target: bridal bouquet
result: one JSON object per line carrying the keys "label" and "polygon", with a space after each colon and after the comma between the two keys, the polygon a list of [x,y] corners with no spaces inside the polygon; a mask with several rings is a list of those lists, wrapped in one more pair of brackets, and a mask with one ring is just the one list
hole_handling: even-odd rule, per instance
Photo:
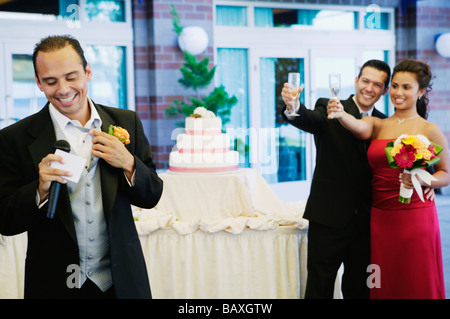
{"label": "bridal bouquet", "polygon": [[[385,151],[389,164],[391,168],[402,168],[404,172],[412,175],[411,178],[414,188],[422,201],[424,201],[420,183],[417,178],[418,176],[429,185],[431,185],[431,181],[436,181],[437,179],[423,169],[438,163],[440,159],[437,155],[442,151],[442,147],[430,141],[424,135],[411,135],[403,134],[394,141],[388,142]],[[406,204],[410,203],[413,192],[413,189],[406,189],[402,183],[400,189],[399,201]]]}

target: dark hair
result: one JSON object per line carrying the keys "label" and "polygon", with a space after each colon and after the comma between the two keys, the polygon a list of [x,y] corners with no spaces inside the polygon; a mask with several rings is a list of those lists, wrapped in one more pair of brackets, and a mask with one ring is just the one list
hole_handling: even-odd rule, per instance
{"label": "dark hair", "polygon": [[37,55],[39,51],[45,52],[49,52],[54,51],[65,48],[67,45],[71,45],[80,57],[84,70],[86,71],[87,62],[84,55],[84,52],[78,40],[69,35],[58,35],[56,36],[49,36],[43,39],[38,43],[36,45],[33,52],[33,65],[36,77],[38,77],[36,66],[36,61]]}
{"label": "dark hair", "polygon": [[363,69],[366,67],[372,67],[387,74],[387,78],[384,84],[384,88],[388,88],[389,86],[391,71],[390,66],[385,62],[380,60],[372,59],[373,60],[369,60],[363,64],[358,75],[358,78],[360,78],[362,74]]}
{"label": "dark hair", "polygon": [[427,64],[425,62],[413,59],[408,59],[399,63],[394,69],[393,76],[398,72],[407,72],[415,74],[417,81],[419,85],[419,89],[425,89],[425,93],[421,98],[417,100],[416,106],[418,114],[425,119],[427,119],[429,110],[428,107],[429,100],[427,96],[432,89],[431,81],[433,77],[430,66]]}

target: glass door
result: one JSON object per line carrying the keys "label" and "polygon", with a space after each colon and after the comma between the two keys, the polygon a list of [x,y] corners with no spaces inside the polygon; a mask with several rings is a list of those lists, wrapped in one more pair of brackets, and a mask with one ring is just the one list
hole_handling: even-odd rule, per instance
{"label": "glass door", "polygon": [[330,52],[323,50],[311,50],[311,81],[312,85],[311,96],[313,103],[320,98],[332,98],[329,86],[329,74],[334,73],[339,73],[341,78],[341,88],[338,96],[342,100],[347,99],[351,94],[355,94],[354,82],[359,72],[359,53],[352,51]]}
{"label": "glass door", "polygon": [[[339,73],[341,76],[341,89],[338,97],[342,100],[348,99],[351,94],[355,94],[355,89],[354,82],[359,73],[361,66],[367,61],[371,59],[378,59],[389,63],[389,51],[377,50],[351,50],[339,49],[334,52],[329,52],[325,50],[313,49],[311,52],[311,99],[315,102],[318,98],[325,97],[331,98],[331,93],[328,86],[328,75],[331,73]],[[389,102],[386,94],[374,105],[378,110],[388,115]]]}
{"label": "glass door", "polygon": [[3,80],[3,95],[5,102],[1,107],[0,114],[1,118],[0,123],[1,128],[8,126],[36,112],[44,106],[47,101],[44,94],[40,91],[35,82],[34,71],[32,61],[33,44],[9,44],[7,43],[3,45],[3,56],[2,58],[4,67]]}
{"label": "glass door", "polygon": [[251,126],[259,128],[250,135],[251,144],[259,153],[251,152],[250,155],[258,158],[255,165],[280,198],[287,200],[299,200],[299,194],[308,194],[311,176],[311,136],[287,123],[282,116],[281,112],[285,105],[281,97],[281,90],[288,77],[288,72],[300,72],[301,85],[304,90],[300,97],[300,101],[305,105],[309,105],[309,85],[308,56],[306,50],[294,50],[295,54],[287,54],[285,50],[268,50],[267,48],[256,54],[253,59],[258,65],[252,74],[253,92],[252,96],[254,100],[251,104]]}

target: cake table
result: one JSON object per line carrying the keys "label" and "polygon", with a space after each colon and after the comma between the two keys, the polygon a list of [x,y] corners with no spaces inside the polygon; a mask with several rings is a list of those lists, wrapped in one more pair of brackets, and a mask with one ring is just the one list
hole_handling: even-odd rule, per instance
{"label": "cake table", "polygon": [[238,171],[227,173],[199,174],[173,173],[169,171],[158,175],[164,180],[163,196],[157,206],[151,210],[135,209],[136,224],[146,257],[153,298],[299,298],[304,296],[306,280],[306,265],[307,223],[302,217],[305,202],[284,203],[280,201],[259,173],[254,169],[239,169]]}

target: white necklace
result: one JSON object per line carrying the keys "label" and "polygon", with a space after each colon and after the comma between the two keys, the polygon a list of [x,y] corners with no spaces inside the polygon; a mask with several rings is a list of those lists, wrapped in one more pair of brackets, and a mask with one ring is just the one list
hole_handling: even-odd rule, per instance
{"label": "white necklace", "polygon": [[398,121],[397,125],[399,125],[403,123],[404,121],[417,118],[418,117],[420,116],[418,115],[412,117],[401,119],[399,119],[395,114],[394,116],[397,120]]}

